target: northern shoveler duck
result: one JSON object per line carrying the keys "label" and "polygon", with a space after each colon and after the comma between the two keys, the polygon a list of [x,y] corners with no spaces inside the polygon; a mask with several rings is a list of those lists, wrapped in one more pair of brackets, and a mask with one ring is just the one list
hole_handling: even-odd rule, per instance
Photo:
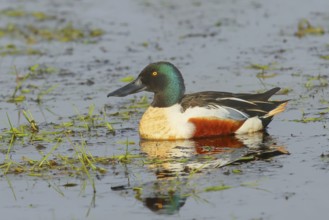
{"label": "northern shoveler duck", "polygon": [[185,94],[185,87],[183,78],[178,68],[168,62],[157,62],[148,65],[144,68],[136,79],[127,85],[108,94],[107,97],[112,96],[121,97],[146,90],[154,93],[153,101],[140,120],[139,128],[139,132],[142,139],[167,140],[198,138],[234,134],[241,134],[254,132],[262,130],[271,122],[273,116],[284,111],[288,101],[268,101],[270,97],[280,90],[280,88],[274,88],[263,93],[258,94],[236,93],[209,91],[200,92],[189,94]]}

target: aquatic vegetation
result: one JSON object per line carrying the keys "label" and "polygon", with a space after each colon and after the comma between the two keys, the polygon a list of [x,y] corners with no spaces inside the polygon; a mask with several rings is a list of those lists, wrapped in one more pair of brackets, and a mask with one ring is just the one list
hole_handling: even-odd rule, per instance
{"label": "aquatic vegetation", "polygon": [[40,56],[44,54],[42,51],[28,47],[22,46],[24,47],[20,46],[21,47],[14,45],[16,44],[6,44],[8,45],[0,46],[0,56],[7,56],[24,55],[36,55]]}
{"label": "aquatic vegetation", "polygon": [[327,87],[328,85],[328,79],[327,79],[328,77],[324,75],[318,75],[316,76],[308,77],[308,79],[306,83],[304,84],[306,88],[310,90],[316,87]]}
{"label": "aquatic vegetation", "polygon": [[114,135],[115,131],[111,123],[108,121],[107,116],[105,110],[99,114],[94,114],[95,107],[94,103],[89,106],[88,113],[86,114],[81,114],[78,109],[78,108],[75,107],[76,116],[71,117],[71,121],[62,124],[63,126],[68,127],[84,128],[86,131],[91,132],[93,128],[94,129],[101,128],[107,128],[108,132]]}
{"label": "aquatic vegetation", "polygon": [[147,96],[145,95],[143,96],[138,100],[133,100],[133,103],[132,104],[128,106],[128,108],[133,109],[144,109],[148,107],[149,107],[150,104]]}
{"label": "aquatic vegetation", "polygon": [[48,27],[35,26],[34,24],[20,25],[11,23],[4,27],[0,28],[0,37],[8,37],[21,39],[25,40],[29,44],[34,44],[43,41],[53,41],[68,42],[86,40],[102,36],[105,32],[98,28],[91,28],[93,29],[85,28],[81,28],[75,27],[72,23],[68,23],[59,27],[54,28]]}
{"label": "aquatic vegetation", "polygon": [[277,70],[276,63],[271,63],[267,65],[257,64],[251,64],[245,68],[257,70],[260,70],[260,72],[256,74],[256,77],[262,79],[272,78],[277,76],[278,75],[277,73],[269,72],[270,71]]}
{"label": "aquatic vegetation", "polygon": [[[105,32],[99,28],[79,27],[75,27],[71,22],[63,23],[60,17],[48,14],[38,11],[27,11],[23,9],[5,9],[0,11],[0,16],[4,16],[11,18],[8,24],[0,28],[0,38],[4,37],[8,37],[12,38],[25,40],[26,43],[31,44],[35,44],[39,42],[45,41],[76,42],[80,41],[81,42],[102,36]],[[9,51],[3,52],[3,55],[7,54],[34,55],[39,55],[43,53],[37,50],[30,49],[27,51]],[[52,21],[47,23],[44,21]]]}
{"label": "aquatic vegetation", "polygon": [[213,186],[207,187],[203,190],[206,192],[221,191],[229,189],[233,188],[232,187],[227,185],[220,185],[216,186]]}
{"label": "aquatic vegetation", "polygon": [[30,128],[32,133],[36,133],[39,132],[39,128],[32,115],[31,112],[27,112],[23,110],[22,112],[25,118],[28,122],[30,126]]}
{"label": "aquatic vegetation", "polygon": [[70,157],[62,155],[57,155],[54,153],[60,145],[62,143],[59,141],[53,146],[49,152],[45,154],[42,151],[40,160],[30,159],[26,157],[22,157],[22,161],[18,162],[12,162],[9,169],[4,170],[6,163],[1,165],[0,168],[6,174],[10,174],[25,173],[32,176],[48,176],[52,173],[57,172],[62,175],[76,176],[80,176],[87,175],[89,179],[90,175],[89,170],[101,173],[105,173],[107,171],[103,168],[94,164],[102,161],[103,164],[105,160],[109,161],[107,163],[116,161],[110,157],[108,158],[99,158],[91,156],[84,148],[83,142],[81,142],[81,145],[77,144],[74,145],[74,154]]}
{"label": "aquatic vegetation", "polygon": [[319,122],[324,120],[323,114],[324,116],[325,112],[321,113],[320,111],[319,114],[321,116],[317,117],[311,117],[307,116],[308,114],[303,111],[302,110],[302,115],[300,119],[295,119],[290,121],[301,123]]}
{"label": "aquatic vegetation", "polygon": [[7,99],[7,102],[12,103],[17,103],[22,102],[26,100],[26,96],[24,95],[17,95],[19,96],[14,96]]}
{"label": "aquatic vegetation", "polygon": [[290,92],[294,90],[291,88],[283,88],[277,93],[281,95],[286,95],[290,93]]}
{"label": "aquatic vegetation", "polygon": [[301,19],[298,24],[298,29],[296,33],[295,31],[295,36],[300,38],[304,37],[308,35],[324,35],[325,32],[323,28],[321,27],[316,27],[312,26],[310,22],[306,19]]}
{"label": "aquatic vegetation", "polygon": [[329,113],[329,107],[325,107],[327,108],[321,109],[321,112],[320,110],[318,114],[320,115],[324,115]]}
{"label": "aquatic vegetation", "polygon": [[43,64],[38,64],[38,63],[28,67],[29,73],[32,77],[37,77],[41,75],[50,74],[55,73],[60,71],[56,68],[52,66],[50,66]]}
{"label": "aquatic vegetation", "polygon": [[321,153],[320,157],[322,161],[327,162],[325,163],[329,163],[329,152],[325,152]]}
{"label": "aquatic vegetation", "polygon": [[322,117],[303,117],[300,119],[295,119],[290,121],[303,123],[318,122],[322,121],[325,119]]}
{"label": "aquatic vegetation", "polygon": [[131,82],[136,78],[133,76],[126,76],[128,77],[124,77],[119,80],[122,82],[126,82],[127,83]]}
{"label": "aquatic vegetation", "polygon": [[259,64],[249,64],[251,65],[247,66],[248,69],[252,69],[264,71],[271,70],[275,70],[276,68],[275,69],[274,64],[263,65]]}
{"label": "aquatic vegetation", "polygon": [[0,16],[4,16],[16,18],[29,18],[29,17],[34,19],[37,21],[42,21],[46,20],[55,19],[55,16],[47,15],[46,13],[39,11],[26,11],[22,9],[2,9],[4,10],[0,10]]}
{"label": "aquatic vegetation", "polygon": [[322,59],[327,60],[329,60],[329,55],[320,55],[319,57]]}
{"label": "aquatic vegetation", "polygon": [[238,169],[234,169],[230,171],[234,174],[241,174],[244,172],[242,170]]}
{"label": "aquatic vegetation", "polygon": [[[38,176],[48,176],[50,172],[56,171],[63,174],[72,175],[86,175],[94,187],[94,184],[90,172],[91,171],[102,174],[107,172],[105,168],[98,165],[103,163],[103,165],[121,162],[127,163],[128,162],[127,158],[134,158],[127,152],[124,159],[119,156],[99,157],[95,157],[87,150],[86,143],[83,138],[83,132],[80,132],[82,135],[79,142],[74,141],[69,137],[74,133],[72,132],[63,131],[64,126],[68,126],[67,124],[55,127],[55,131],[42,131],[34,120],[32,113],[23,111],[23,114],[28,123],[28,125],[23,124],[16,128],[12,124],[8,118],[10,128],[2,131],[3,142],[9,143],[6,159],[0,166],[0,170],[5,174],[9,174],[26,173],[27,175]],[[41,156],[40,160],[30,159],[26,157],[22,157],[22,161],[15,162],[9,158],[12,147],[18,139],[23,143],[32,143],[36,141],[41,145],[50,146],[48,145],[54,143],[49,152],[44,154],[45,147],[39,147],[38,152],[39,150]],[[73,149],[73,155],[69,156],[60,154],[56,154],[56,150],[61,146],[70,144]],[[39,138],[37,140],[34,138],[37,134]]]}
{"label": "aquatic vegetation", "polygon": [[41,103],[44,96],[50,93],[58,87],[58,85],[55,85],[48,87],[44,89],[43,88],[39,90],[41,91],[37,94],[37,97],[35,101],[40,104]]}
{"label": "aquatic vegetation", "polygon": [[43,78],[45,74],[50,74],[58,71],[56,68],[45,65],[42,65],[36,64],[28,68],[29,72],[25,74],[19,74],[15,67],[14,68],[14,72],[12,73],[16,75],[16,85],[13,93],[6,101],[10,103],[17,103],[22,102],[26,100],[26,95],[32,92],[33,91],[37,94],[36,98],[31,98],[35,101],[40,104],[41,103],[44,96],[50,93],[58,87],[58,85],[50,85],[52,86],[45,85],[41,87],[30,85],[32,84],[26,85],[25,85],[28,80],[32,80],[36,79]]}
{"label": "aquatic vegetation", "polygon": [[[95,105],[90,105],[87,113],[81,114],[76,107],[76,116],[70,118],[70,121],[59,124],[51,124],[40,126],[35,120],[30,111],[21,111],[27,123],[24,123],[14,128],[8,116],[9,129],[5,129],[1,131],[1,143],[8,143],[8,147],[6,151],[6,160],[0,164],[0,171],[4,174],[20,174],[25,173],[26,175],[38,177],[45,177],[49,178],[50,173],[56,173],[59,175],[78,176],[82,178],[87,177],[95,192],[96,189],[94,181],[95,175],[106,173],[109,165],[115,165],[119,163],[124,164],[128,164],[133,163],[135,159],[140,159],[141,155],[132,154],[128,149],[128,145],[135,145],[135,142],[127,140],[121,143],[126,146],[126,151],[123,155],[99,156],[94,156],[88,150],[87,142],[83,137],[98,133],[97,129],[103,128],[114,135],[114,129],[107,119],[107,115],[104,110],[99,114],[95,114]],[[14,146],[30,146],[37,142],[36,149],[40,155],[40,159],[31,159],[24,156],[21,161],[15,161],[11,159],[10,155]],[[57,153],[58,148],[70,146],[73,150],[69,155]]]}
{"label": "aquatic vegetation", "polygon": [[276,77],[278,74],[276,73],[266,73],[262,72],[260,73],[259,73],[255,76],[258,78],[264,79]]}
{"label": "aquatic vegetation", "polygon": [[224,24],[223,23],[221,20],[217,20],[219,21],[215,22],[214,26],[219,27],[220,27]]}
{"label": "aquatic vegetation", "polygon": [[17,95],[18,92],[22,90],[22,86],[25,81],[29,78],[29,75],[27,74],[23,76],[19,76],[18,71],[17,73],[16,67],[14,72],[16,76],[16,81],[15,79],[16,85],[14,91],[10,98],[7,99],[7,102],[12,102],[16,103],[17,102],[21,102],[25,100],[26,99],[25,95]]}

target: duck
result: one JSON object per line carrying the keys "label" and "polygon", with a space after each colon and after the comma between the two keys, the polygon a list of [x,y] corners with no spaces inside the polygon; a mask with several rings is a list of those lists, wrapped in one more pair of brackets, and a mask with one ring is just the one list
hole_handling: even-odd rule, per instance
{"label": "duck", "polygon": [[279,114],[285,110],[289,100],[273,101],[268,100],[281,89],[276,87],[262,93],[237,93],[213,91],[205,91],[188,94],[185,94],[185,86],[183,77],[180,71],[174,64],[164,61],[148,64],[140,73],[137,78],[128,84],[108,94],[107,97],[122,97],[139,92],[146,91],[154,93],[153,101],[143,114],[139,123],[139,134],[141,139],[152,140],[171,140],[203,138],[227,135],[244,134],[248,134],[260,131],[264,131],[275,115]]}

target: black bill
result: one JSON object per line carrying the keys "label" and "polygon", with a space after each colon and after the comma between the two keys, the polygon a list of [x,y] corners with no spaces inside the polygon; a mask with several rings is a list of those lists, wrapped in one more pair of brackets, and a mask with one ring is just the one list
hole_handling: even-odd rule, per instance
{"label": "black bill", "polygon": [[112,92],[107,95],[107,97],[111,96],[120,97],[126,96],[130,94],[137,93],[146,89],[146,87],[141,81],[139,77],[132,82],[123,87]]}

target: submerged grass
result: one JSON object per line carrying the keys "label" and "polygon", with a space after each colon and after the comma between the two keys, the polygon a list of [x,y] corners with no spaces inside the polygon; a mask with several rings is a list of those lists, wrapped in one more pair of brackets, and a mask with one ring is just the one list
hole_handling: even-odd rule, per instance
{"label": "submerged grass", "polygon": [[251,64],[245,68],[261,71],[256,74],[256,76],[257,78],[262,79],[266,79],[276,77],[278,74],[271,71],[277,70],[276,63],[271,63],[266,65],[260,64]]}
{"label": "submerged grass", "polygon": [[307,82],[304,84],[307,89],[310,90],[314,88],[321,87],[328,87],[328,76],[324,75],[318,75],[316,76],[308,77]]}
{"label": "submerged grass", "polygon": [[8,22],[1,27],[0,28],[0,38],[6,38],[12,40],[18,40],[23,41],[26,45],[10,43],[0,47],[0,56],[19,56],[17,55],[40,56],[46,54],[46,52],[31,46],[42,42],[52,41],[63,42],[78,42],[88,44],[97,42],[101,36],[105,33],[102,29],[95,27],[90,27],[90,25],[80,25],[78,26],[69,21],[64,23],[62,18],[57,15],[46,14],[46,13],[39,11],[27,11],[22,8],[7,9],[0,10],[0,18],[4,19]]}
{"label": "submerged grass", "polygon": [[[108,166],[133,163],[133,160],[141,158],[141,155],[134,155],[128,149],[128,145],[135,144],[127,139],[125,143],[126,147],[126,151],[123,155],[103,156],[94,156],[88,149],[88,144],[84,137],[89,135],[93,132],[93,128],[103,127],[111,132],[115,131],[110,123],[105,121],[106,117],[102,115],[95,114],[95,106],[91,105],[88,110],[88,113],[84,115],[80,113],[70,121],[62,124],[40,127],[30,111],[21,111],[27,123],[28,124],[20,124],[15,128],[7,114],[9,128],[2,130],[0,140],[3,144],[8,146],[6,152],[5,160],[0,165],[0,170],[3,175],[14,174],[25,174],[29,176],[51,178],[54,174],[59,175],[80,177],[81,179],[87,178],[95,193],[96,191],[95,178],[98,174],[102,175],[108,172]],[[23,156],[19,161],[11,159],[12,150],[14,146],[20,146],[23,144],[27,146],[33,145],[37,143],[37,149],[40,155],[40,159],[33,159]],[[67,148],[70,146],[72,150],[69,155],[58,153],[58,149],[63,147]],[[52,146],[48,152],[42,152],[50,146]]]}
{"label": "submerged grass", "polygon": [[53,85],[44,85],[40,87],[32,84],[27,83],[28,81],[33,82],[38,79],[44,79],[48,74],[57,73],[59,72],[56,68],[45,65],[36,64],[29,67],[27,73],[21,74],[17,71],[15,65],[13,68],[13,73],[15,76],[15,82],[16,84],[13,93],[6,100],[7,102],[12,103],[19,103],[25,101],[27,98],[28,94],[37,94],[36,97],[31,97],[31,100],[37,102],[39,105],[43,101],[43,97],[54,91],[58,86],[57,84]]}
{"label": "submerged grass", "polygon": [[263,72],[270,70],[276,70],[275,65],[276,64],[269,64],[265,65],[259,64],[250,64],[250,65],[246,67],[249,69],[261,70]]}
{"label": "submerged grass", "polygon": [[19,24],[9,23],[4,27],[0,27],[0,38],[3,37],[13,38],[23,40],[28,44],[34,44],[45,41],[73,42],[88,42],[88,40],[96,39],[104,34],[104,31],[98,28],[80,28],[75,26],[70,22],[63,25],[56,25],[56,27],[49,27],[43,25],[33,24],[24,24],[26,25]]}
{"label": "submerged grass", "polygon": [[[13,140],[9,145],[5,161],[0,166],[0,170],[5,174],[12,174],[25,173],[31,176],[48,177],[55,172],[59,175],[80,176],[86,176],[92,184],[95,191],[94,181],[93,178],[97,173],[102,174],[106,174],[107,169],[101,166],[108,165],[114,165],[118,163],[130,163],[132,158],[140,158],[140,155],[133,155],[127,152],[123,155],[111,156],[93,156],[87,149],[86,140],[85,142],[81,136],[82,141],[78,142],[72,140],[68,134],[66,138],[58,139],[54,145],[47,154],[40,151],[41,158],[38,160],[28,158],[24,156],[21,160],[17,162],[10,159],[10,152],[14,142]],[[61,154],[56,152],[59,147],[67,146],[70,145],[73,149],[73,154],[69,156]]]}
{"label": "submerged grass", "polygon": [[0,10],[0,16],[4,16],[14,18],[32,18],[36,21],[42,21],[46,20],[55,19],[55,17],[53,16],[47,15],[46,13],[39,11],[27,11],[21,8],[11,9],[13,8],[10,8],[6,9]]}
{"label": "submerged grass", "polygon": [[31,48],[31,47],[24,46],[20,46],[13,44],[6,44],[8,45],[0,46],[0,56],[7,56],[24,55],[38,55],[40,56],[44,54],[45,53],[40,50]]}
{"label": "submerged grass", "polygon": [[324,120],[324,118],[322,117],[303,117],[300,119],[295,119],[290,121],[304,123],[316,122],[320,122]]}
{"label": "submerged grass", "polygon": [[231,187],[233,186],[225,185],[219,185],[217,186],[213,186],[207,187],[203,190],[206,192],[221,191],[229,189],[233,188]]}
{"label": "submerged grass", "polygon": [[298,24],[297,31],[296,33],[295,31],[295,36],[299,38],[306,37],[304,36],[311,35],[318,35],[320,36],[325,34],[325,32],[323,28],[321,27],[315,27],[308,21],[310,20],[305,19],[301,19]]}

